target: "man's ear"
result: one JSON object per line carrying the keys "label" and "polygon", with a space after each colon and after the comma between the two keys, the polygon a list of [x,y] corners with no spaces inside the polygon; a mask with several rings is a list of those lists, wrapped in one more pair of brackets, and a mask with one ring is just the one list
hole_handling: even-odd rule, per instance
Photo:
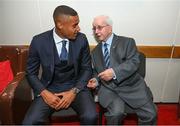
{"label": "man's ear", "polygon": [[62,21],[61,23],[60,21],[56,23],[57,27],[60,29],[64,28],[63,27]]}

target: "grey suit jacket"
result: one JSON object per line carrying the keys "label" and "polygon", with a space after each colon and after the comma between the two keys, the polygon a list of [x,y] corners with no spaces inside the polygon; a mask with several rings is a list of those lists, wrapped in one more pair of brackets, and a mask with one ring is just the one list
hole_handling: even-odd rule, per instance
{"label": "grey suit jacket", "polygon": [[[134,108],[137,108],[143,105],[147,102],[152,98],[151,93],[146,85],[144,80],[141,76],[137,71],[140,63],[139,56],[136,45],[134,39],[120,36],[114,35],[110,50],[110,65],[113,69],[116,75],[116,80],[113,80],[106,82],[102,80],[98,79],[100,84],[100,87],[98,92],[100,104],[104,107],[106,107],[113,101],[113,97],[118,95],[121,99]],[[105,65],[103,57],[102,48],[102,43],[99,43],[94,49],[91,54],[92,58],[92,62],[94,67],[94,77],[98,78],[97,77],[97,74],[105,70]]]}

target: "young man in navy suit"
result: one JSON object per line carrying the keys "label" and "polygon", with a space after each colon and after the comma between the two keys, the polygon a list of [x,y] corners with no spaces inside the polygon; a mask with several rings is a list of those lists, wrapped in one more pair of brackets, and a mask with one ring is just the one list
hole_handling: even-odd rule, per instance
{"label": "young man in navy suit", "polygon": [[[63,5],[57,7],[54,11],[53,15],[55,26],[52,30],[42,33],[33,37],[32,41],[30,45],[29,54],[26,71],[27,78],[34,92],[35,97],[23,121],[23,124],[47,124],[49,116],[54,112],[71,107],[78,113],[81,124],[87,124],[91,125],[96,124],[97,118],[95,104],[91,95],[86,86],[88,81],[91,77],[92,71],[91,65],[90,52],[88,42],[86,36],[82,33],[80,33],[79,18],[77,12],[73,9],[67,6]],[[41,65],[42,71],[41,78],[38,78],[39,70]]]}

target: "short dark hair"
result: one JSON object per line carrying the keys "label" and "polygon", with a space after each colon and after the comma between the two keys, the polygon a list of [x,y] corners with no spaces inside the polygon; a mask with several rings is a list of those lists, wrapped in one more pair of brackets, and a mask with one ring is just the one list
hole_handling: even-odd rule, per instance
{"label": "short dark hair", "polygon": [[54,21],[56,17],[59,16],[63,15],[72,16],[77,16],[78,15],[76,11],[72,8],[68,6],[64,5],[63,5],[56,7],[53,14]]}

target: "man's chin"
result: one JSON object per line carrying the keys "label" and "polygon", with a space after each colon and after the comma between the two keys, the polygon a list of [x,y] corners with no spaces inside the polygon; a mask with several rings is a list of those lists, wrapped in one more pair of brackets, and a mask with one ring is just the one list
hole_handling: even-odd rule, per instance
{"label": "man's chin", "polygon": [[72,40],[76,39],[77,35],[78,34],[74,34],[71,38]]}
{"label": "man's chin", "polygon": [[98,41],[102,41],[104,40],[100,38],[100,37],[96,39],[98,39]]}
{"label": "man's chin", "polygon": [[76,36],[72,36],[74,37],[69,37],[70,40],[75,40],[76,38]]}

